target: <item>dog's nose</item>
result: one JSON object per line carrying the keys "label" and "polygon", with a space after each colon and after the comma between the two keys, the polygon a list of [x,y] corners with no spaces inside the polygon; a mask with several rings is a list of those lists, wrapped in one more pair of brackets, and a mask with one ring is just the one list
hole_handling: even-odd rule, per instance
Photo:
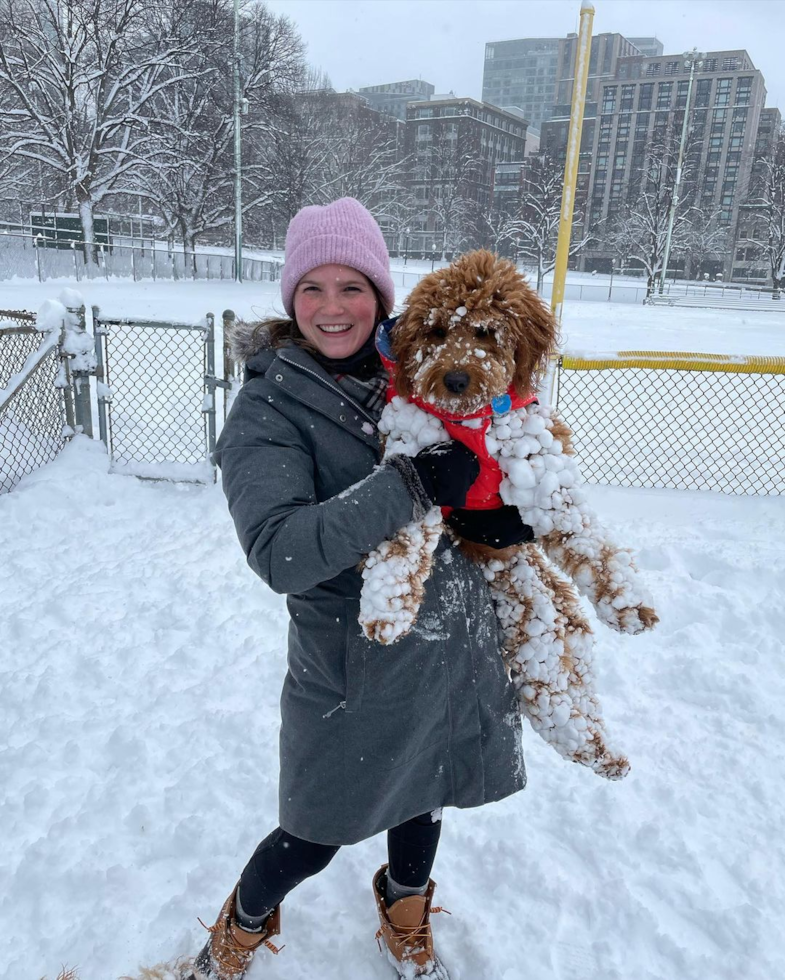
{"label": "dog's nose", "polygon": [[463,393],[468,387],[470,382],[470,378],[468,373],[461,371],[449,371],[444,376],[444,383],[446,388],[452,393],[459,394]]}

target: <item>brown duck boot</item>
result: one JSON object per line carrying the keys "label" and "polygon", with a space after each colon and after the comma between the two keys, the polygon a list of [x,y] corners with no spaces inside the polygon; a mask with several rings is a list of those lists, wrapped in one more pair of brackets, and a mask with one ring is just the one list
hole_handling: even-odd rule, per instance
{"label": "brown duck boot", "polygon": [[425,894],[405,897],[397,900],[389,908],[386,903],[386,877],[387,865],[383,865],[373,878],[374,893],[381,925],[376,934],[377,943],[382,951],[380,939],[384,940],[388,954],[402,977],[446,977],[446,972],[434,952],[430,921],[430,914],[448,910],[431,906],[436,883],[430,878]]}
{"label": "brown duck boot", "polygon": [[261,932],[250,932],[240,927],[235,918],[237,885],[224,904],[214,925],[207,927],[210,937],[204,947],[196,958],[190,971],[186,971],[184,980],[242,980],[257,949],[263,945],[276,954],[281,950],[269,940],[280,933],[280,904],[271,912]]}

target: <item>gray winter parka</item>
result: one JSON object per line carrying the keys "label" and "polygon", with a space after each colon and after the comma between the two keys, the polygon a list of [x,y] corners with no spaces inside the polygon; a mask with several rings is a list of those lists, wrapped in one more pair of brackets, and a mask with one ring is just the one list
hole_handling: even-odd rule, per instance
{"label": "gray winter parka", "polygon": [[274,592],[286,594],[289,613],[288,668],[281,699],[279,822],[287,832],[313,842],[335,845],[354,843],[440,806],[474,807],[506,797],[525,786],[519,715],[499,652],[498,626],[482,573],[443,537],[416,627],[391,647],[365,640],[358,622],[361,575],[356,566],[368,552],[422,512],[409,461],[382,462],[375,423],[302,348],[290,346],[275,350],[259,350],[246,359],[246,381],[234,401],[215,452],[231,514],[250,566]]}

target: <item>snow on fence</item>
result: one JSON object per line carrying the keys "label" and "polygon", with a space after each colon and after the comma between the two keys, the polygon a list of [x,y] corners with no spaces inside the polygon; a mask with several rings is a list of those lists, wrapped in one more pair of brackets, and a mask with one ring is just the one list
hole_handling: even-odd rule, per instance
{"label": "snow on fence", "polygon": [[65,323],[39,325],[35,314],[25,311],[0,310],[0,493],[9,492],[22,477],[55,458],[75,431],[68,356],[64,351]]}
{"label": "snow on fence", "polygon": [[[116,278],[181,280],[186,279],[234,279],[235,264],[233,255],[201,251],[185,253],[181,250],[115,242],[97,245],[97,263],[86,262],[82,242],[73,242],[66,247],[48,247],[36,237],[3,231],[0,235],[0,281],[17,276],[21,278],[36,278],[42,282],[49,279],[104,279]],[[247,281],[275,281],[279,279],[281,264],[277,261],[243,257],[243,278]]]}
{"label": "snow on fence", "polygon": [[575,448],[588,482],[626,486],[710,490],[733,494],[785,494],[785,358],[682,353],[624,351],[607,353],[565,353],[558,363],[556,404],[575,434]]}

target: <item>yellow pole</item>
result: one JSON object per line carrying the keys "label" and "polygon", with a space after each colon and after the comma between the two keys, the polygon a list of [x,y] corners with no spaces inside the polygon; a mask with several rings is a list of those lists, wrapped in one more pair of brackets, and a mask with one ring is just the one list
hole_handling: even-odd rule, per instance
{"label": "yellow pole", "polygon": [[591,0],[583,0],[580,16],[580,23],[574,71],[574,78],[563,191],[552,293],[551,306],[557,321],[561,324],[568,261],[584,112],[591,48],[592,27],[595,10]]}

